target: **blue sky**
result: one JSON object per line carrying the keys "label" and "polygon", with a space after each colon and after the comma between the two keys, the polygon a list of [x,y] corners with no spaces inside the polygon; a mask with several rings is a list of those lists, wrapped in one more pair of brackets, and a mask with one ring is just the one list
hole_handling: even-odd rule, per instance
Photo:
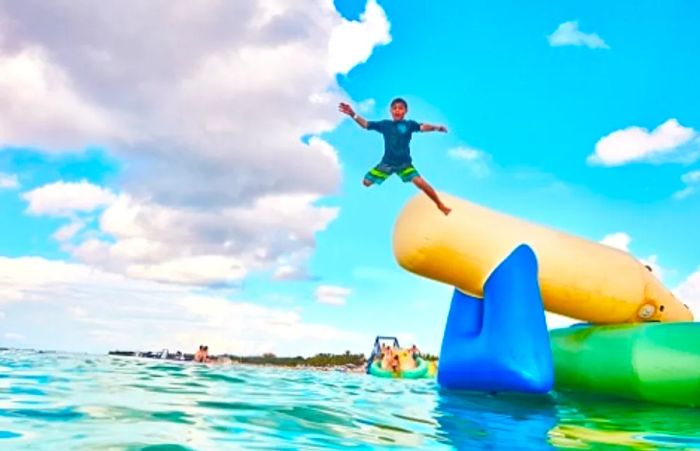
{"label": "blue sky", "polygon": [[[155,11],[113,12],[132,25],[130,36],[105,17],[90,18],[85,10],[72,16],[49,5],[23,8],[0,2],[0,18],[9,18],[16,28],[0,31],[0,88],[11,95],[0,117],[0,195],[0,344],[98,351],[115,348],[185,347],[207,341],[214,352],[308,354],[322,350],[369,351],[374,335],[397,335],[433,353],[438,353],[452,288],[405,272],[394,261],[391,245],[392,226],[404,203],[418,191],[396,178],[369,190],[361,185],[362,175],[382,157],[381,135],[363,130],[336,111],[337,101],[349,101],[368,119],[388,118],[388,103],[398,95],[409,101],[409,118],[447,126],[449,132],[414,135],[412,150],[416,167],[434,187],[497,210],[624,249],[655,267],[666,285],[700,308],[700,268],[697,226],[700,219],[700,89],[697,84],[700,7],[689,2],[543,2],[537,8],[517,2],[451,2],[426,8],[424,1],[335,1],[335,9],[321,1],[304,10],[255,2],[233,2],[219,11],[203,5],[183,16],[184,4],[175,3],[168,22]],[[51,20],[32,28],[30,20],[56,14],[76,22],[73,31],[57,40]],[[191,27],[200,27],[197,41],[179,47],[176,35],[189,36]],[[149,33],[151,28],[168,32],[174,39],[164,41]],[[122,42],[146,43],[127,50]]]}

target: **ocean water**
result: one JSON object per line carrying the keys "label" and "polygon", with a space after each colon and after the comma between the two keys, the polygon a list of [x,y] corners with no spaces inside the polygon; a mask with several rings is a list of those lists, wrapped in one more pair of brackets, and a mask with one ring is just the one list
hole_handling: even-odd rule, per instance
{"label": "ocean water", "polygon": [[255,450],[374,449],[381,450],[414,449],[428,450],[475,449],[532,450],[576,449],[616,450],[625,449],[657,450],[662,449],[700,450],[700,410],[565,394],[545,396],[513,396],[458,393],[442,391],[434,380],[390,380],[359,374],[244,366],[220,366],[119,357],[13,351],[0,351],[0,450],[28,449],[45,450]]}

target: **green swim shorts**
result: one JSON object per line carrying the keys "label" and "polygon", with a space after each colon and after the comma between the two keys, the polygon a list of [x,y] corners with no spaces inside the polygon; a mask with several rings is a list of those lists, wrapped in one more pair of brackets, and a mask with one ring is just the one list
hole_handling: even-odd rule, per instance
{"label": "green swim shorts", "polygon": [[410,182],[416,177],[420,175],[416,169],[412,164],[394,165],[390,165],[385,163],[381,163],[369,170],[365,176],[365,178],[376,184],[381,184],[393,174],[397,174],[403,182]]}

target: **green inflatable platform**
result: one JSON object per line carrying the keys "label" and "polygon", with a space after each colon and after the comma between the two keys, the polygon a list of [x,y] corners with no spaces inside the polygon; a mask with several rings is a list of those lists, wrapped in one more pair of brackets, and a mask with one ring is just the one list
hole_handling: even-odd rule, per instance
{"label": "green inflatable platform", "polygon": [[700,323],[685,322],[681,323],[653,323],[597,326],[583,325],[549,331],[555,369],[555,388],[561,390],[572,390],[618,396],[624,398],[688,406],[700,406]]}

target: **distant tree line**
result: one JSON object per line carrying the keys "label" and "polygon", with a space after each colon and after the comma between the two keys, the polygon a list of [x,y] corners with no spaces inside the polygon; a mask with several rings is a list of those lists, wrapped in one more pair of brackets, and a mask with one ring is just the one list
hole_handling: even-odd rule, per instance
{"label": "distant tree line", "polygon": [[362,365],[366,362],[366,358],[364,354],[353,354],[347,351],[343,354],[339,354],[321,353],[314,356],[306,358],[301,356],[291,357],[279,357],[272,353],[266,353],[260,356],[239,356],[227,354],[218,357],[225,357],[242,363],[251,364],[265,364],[281,366],[313,366],[318,367],[350,365]]}
{"label": "distant tree line", "polygon": [[[272,353],[265,353],[259,356],[241,356],[226,354],[215,356],[211,356],[217,358],[227,358],[242,363],[248,364],[267,365],[286,366],[290,367],[299,366],[328,367],[350,365],[360,366],[365,364],[367,360],[365,354],[354,354],[347,350],[344,354],[319,353],[314,356],[305,358],[301,356],[291,357],[279,357]],[[163,351],[155,352],[115,351],[109,351],[109,355],[133,356],[151,358],[163,358]],[[183,354],[178,351],[177,353],[167,353],[166,358],[178,360],[192,360],[194,354]],[[439,357],[426,353],[421,353],[420,356],[424,359],[430,361],[437,361]]]}

